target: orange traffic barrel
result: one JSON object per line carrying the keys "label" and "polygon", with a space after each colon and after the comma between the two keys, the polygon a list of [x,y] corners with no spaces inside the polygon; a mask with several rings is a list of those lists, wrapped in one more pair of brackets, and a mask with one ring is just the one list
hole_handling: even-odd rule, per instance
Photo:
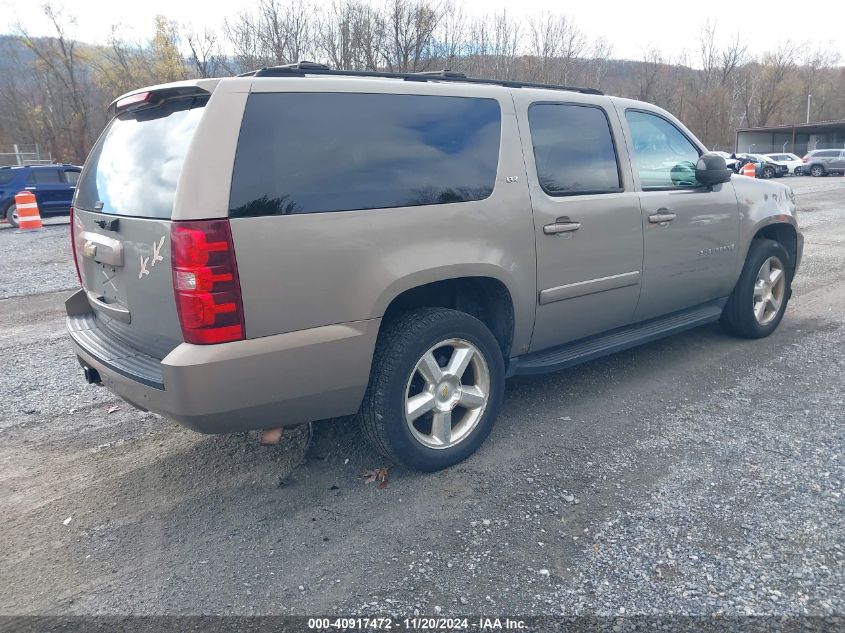
{"label": "orange traffic barrel", "polygon": [[42,222],[35,196],[30,191],[22,191],[15,195],[16,212],[18,217],[19,230],[25,230],[38,229],[42,228]]}
{"label": "orange traffic barrel", "polygon": [[742,169],[742,175],[754,178],[756,174],[756,167],[754,163],[749,162],[744,165]]}

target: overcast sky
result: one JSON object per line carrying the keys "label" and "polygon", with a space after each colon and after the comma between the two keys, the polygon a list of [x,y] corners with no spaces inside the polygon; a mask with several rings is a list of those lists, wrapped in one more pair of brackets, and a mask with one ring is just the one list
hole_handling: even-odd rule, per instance
{"label": "overcast sky", "polygon": [[[838,51],[845,63],[845,2],[838,0],[817,4],[818,9],[811,8],[812,3],[781,0],[713,0],[707,3],[688,0],[580,0],[576,2],[561,0],[524,0],[509,3],[496,0],[466,0],[458,3],[468,15],[482,14],[505,8],[514,16],[531,14],[545,10],[566,13],[591,37],[603,36],[613,43],[613,57],[639,59],[644,48],[655,46],[670,58],[676,58],[685,50],[692,50],[700,26],[707,19],[716,20],[720,36],[726,40],[740,30],[746,40],[755,51],[771,50],[784,41],[823,43]],[[80,39],[92,42],[103,42],[113,24],[122,24],[126,35],[138,40],[150,38],[154,15],[160,14],[192,28],[210,27],[219,29],[226,16],[255,4],[254,0],[227,1],[209,0],[57,0],[57,4],[67,7],[66,12],[77,17],[76,31]],[[10,32],[18,19],[34,33],[41,34],[49,31],[38,0],[0,0],[0,32]],[[323,5],[332,0],[315,0],[312,4]]]}

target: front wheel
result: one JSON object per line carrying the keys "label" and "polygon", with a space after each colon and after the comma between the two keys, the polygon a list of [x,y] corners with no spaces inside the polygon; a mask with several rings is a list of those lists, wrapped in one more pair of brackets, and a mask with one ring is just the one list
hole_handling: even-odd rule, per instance
{"label": "front wheel", "polygon": [[782,318],[791,294],[791,275],[789,265],[789,255],[781,243],[767,239],[754,239],[752,243],[739,280],[724,309],[721,319],[722,324],[730,333],[747,338],[762,338],[771,334],[778,326]]}
{"label": "front wheel", "polygon": [[819,165],[816,165],[811,168],[810,172],[811,176],[816,177],[820,177],[825,175],[825,171],[823,167]]}
{"label": "front wheel", "polygon": [[765,179],[769,179],[774,178],[776,174],[774,169],[770,167],[767,167],[762,170],[761,178]]}
{"label": "front wheel", "polygon": [[360,422],[366,436],[375,449],[388,458],[420,471],[436,471],[461,462],[477,450],[489,434],[497,418],[504,390],[504,362],[498,342],[487,327],[477,319],[463,312],[440,308],[423,308],[408,313],[385,325],[377,344],[370,381],[359,415]]}
{"label": "front wheel", "polygon": [[19,219],[16,205],[13,201],[6,209],[4,214],[6,220],[12,227],[17,228],[19,227]]}

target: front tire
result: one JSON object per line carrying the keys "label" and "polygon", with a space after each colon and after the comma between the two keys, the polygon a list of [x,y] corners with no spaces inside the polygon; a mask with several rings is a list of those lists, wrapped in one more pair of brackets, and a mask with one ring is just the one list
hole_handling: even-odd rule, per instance
{"label": "front tire", "polygon": [[499,344],[488,328],[479,320],[463,312],[441,308],[424,308],[409,312],[384,326],[376,347],[370,381],[359,415],[360,424],[372,446],[385,457],[420,471],[437,471],[461,462],[477,450],[491,431],[499,412],[504,390],[504,362]]}
{"label": "front tire", "polygon": [[814,165],[810,171],[810,175],[814,177],[821,177],[825,175],[825,171],[823,167],[819,165]]}
{"label": "front tire", "polygon": [[770,167],[767,167],[762,170],[761,178],[766,179],[771,179],[775,177],[776,173],[774,169]]}
{"label": "front tire", "polygon": [[785,248],[778,242],[767,239],[754,239],[752,243],[739,280],[724,309],[721,319],[722,326],[732,334],[746,338],[762,338],[770,335],[778,326],[785,312],[791,293],[791,279],[790,258]]}
{"label": "front tire", "polygon": [[4,214],[6,220],[12,227],[17,228],[19,227],[19,223],[16,204],[13,201],[6,209]]}

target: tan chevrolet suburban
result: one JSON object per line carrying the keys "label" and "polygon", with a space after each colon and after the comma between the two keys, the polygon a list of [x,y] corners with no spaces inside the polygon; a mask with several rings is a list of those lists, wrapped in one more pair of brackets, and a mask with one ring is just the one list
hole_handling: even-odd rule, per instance
{"label": "tan chevrolet suburban", "polygon": [[553,371],[719,319],[732,334],[753,338],[770,335],[783,317],[803,248],[792,191],[782,184],[734,175],[672,115],[647,103],[606,96],[595,90],[467,78],[451,72],[415,74],[344,72],[302,63],[262,69],[242,77],[190,81],[149,87],[125,95],[112,104],[114,116],[87,159],[74,200],[72,239],[82,289],[67,300],[68,329],[88,382],[103,384],[137,408],[160,413],[200,432],[221,433],[292,426],[320,419],[356,415],[373,446],[386,456],[420,470],[439,470],[469,457],[492,431],[508,376]]}

